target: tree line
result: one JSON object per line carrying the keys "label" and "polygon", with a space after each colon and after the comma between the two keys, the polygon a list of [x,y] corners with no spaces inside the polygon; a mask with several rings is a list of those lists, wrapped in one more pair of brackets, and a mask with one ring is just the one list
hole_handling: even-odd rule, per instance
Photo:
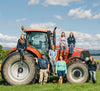
{"label": "tree line", "polygon": [[3,47],[4,46],[0,45],[0,60],[3,60],[7,55],[10,50],[11,52],[11,49],[5,49],[7,50],[3,49]]}

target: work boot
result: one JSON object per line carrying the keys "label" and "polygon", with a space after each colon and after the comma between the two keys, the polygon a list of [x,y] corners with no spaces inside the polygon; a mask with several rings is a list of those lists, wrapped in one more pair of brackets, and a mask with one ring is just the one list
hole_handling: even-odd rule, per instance
{"label": "work boot", "polygon": [[43,81],[43,85],[45,85],[47,83]]}
{"label": "work boot", "polygon": [[43,83],[41,82],[38,83],[41,85],[43,85]]}
{"label": "work boot", "polygon": [[23,54],[22,56],[22,60],[25,60],[25,58]]}

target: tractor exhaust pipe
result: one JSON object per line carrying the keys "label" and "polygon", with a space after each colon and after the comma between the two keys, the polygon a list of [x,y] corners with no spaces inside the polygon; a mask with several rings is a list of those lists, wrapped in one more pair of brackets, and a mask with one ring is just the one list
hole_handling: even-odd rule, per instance
{"label": "tractor exhaust pipe", "polygon": [[57,27],[55,27],[53,31],[53,43],[56,48],[56,31]]}

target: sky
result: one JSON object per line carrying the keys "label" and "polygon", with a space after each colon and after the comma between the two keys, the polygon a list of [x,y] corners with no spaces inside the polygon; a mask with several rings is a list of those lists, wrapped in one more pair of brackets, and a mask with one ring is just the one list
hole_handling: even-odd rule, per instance
{"label": "sky", "polygon": [[[19,37],[22,32],[21,30],[21,26],[24,25],[25,28],[34,28],[49,29],[53,30],[54,27],[57,26],[57,42],[63,30],[64,31],[66,35],[66,37],[68,37],[70,32],[72,32],[75,34],[76,42],[76,47],[87,49],[100,49],[100,0],[0,0],[0,44],[4,46],[5,47],[15,47]],[[58,42],[57,43],[58,45]]]}

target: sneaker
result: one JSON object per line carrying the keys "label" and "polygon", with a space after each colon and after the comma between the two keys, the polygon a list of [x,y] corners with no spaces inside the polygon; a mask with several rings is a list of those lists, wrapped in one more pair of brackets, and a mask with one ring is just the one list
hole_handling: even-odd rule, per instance
{"label": "sneaker", "polygon": [[53,73],[53,76],[55,76],[55,73]]}
{"label": "sneaker", "polygon": [[23,54],[22,59],[22,60],[26,60]]}
{"label": "sneaker", "polygon": [[93,82],[94,84],[97,83],[95,80]]}

